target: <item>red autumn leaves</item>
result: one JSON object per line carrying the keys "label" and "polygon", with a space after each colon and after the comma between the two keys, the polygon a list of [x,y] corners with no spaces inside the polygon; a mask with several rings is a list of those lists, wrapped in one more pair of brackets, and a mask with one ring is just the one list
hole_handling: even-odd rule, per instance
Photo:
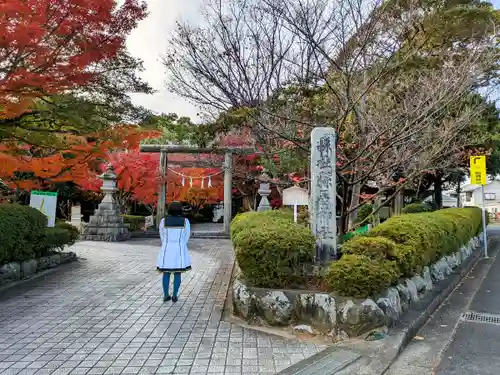
{"label": "red autumn leaves", "polygon": [[135,0],[126,0],[121,7],[117,7],[114,0],[3,0],[0,4],[0,60],[2,64],[0,70],[0,118],[12,118],[20,116],[30,109],[33,99],[74,89],[86,85],[100,73],[99,64],[115,57],[124,46],[126,37],[146,15],[145,5]]}

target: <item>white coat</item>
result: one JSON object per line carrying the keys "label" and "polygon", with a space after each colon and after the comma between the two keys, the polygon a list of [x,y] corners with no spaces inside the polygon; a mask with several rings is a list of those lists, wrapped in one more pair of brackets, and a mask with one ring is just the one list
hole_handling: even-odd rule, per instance
{"label": "white coat", "polygon": [[160,236],[162,245],[158,256],[157,265],[157,270],[161,272],[183,272],[191,269],[191,263],[187,245],[191,232],[189,219],[184,219],[184,226],[168,226],[168,217],[166,226],[165,218],[161,220],[159,228]]}

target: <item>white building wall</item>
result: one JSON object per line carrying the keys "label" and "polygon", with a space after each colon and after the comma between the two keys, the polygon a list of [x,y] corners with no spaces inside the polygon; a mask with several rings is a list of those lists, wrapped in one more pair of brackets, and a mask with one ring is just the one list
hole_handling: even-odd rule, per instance
{"label": "white building wall", "polygon": [[[493,181],[484,187],[486,199],[485,204],[487,211],[492,213],[496,213],[500,212],[500,181]],[[467,193],[461,193],[461,201],[464,206],[473,206],[482,207],[483,202],[482,197],[482,191],[480,187],[479,187],[472,192],[472,196],[470,201],[466,201]]]}

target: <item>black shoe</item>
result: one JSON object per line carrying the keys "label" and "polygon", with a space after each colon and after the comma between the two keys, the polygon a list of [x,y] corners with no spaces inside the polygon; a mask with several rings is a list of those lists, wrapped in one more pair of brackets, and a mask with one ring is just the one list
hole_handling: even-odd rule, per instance
{"label": "black shoe", "polygon": [[165,297],[164,298],[164,302],[166,302],[172,300],[172,297],[171,296],[167,296]]}
{"label": "black shoe", "polygon": [[175,297],[172,297],[172,302],[174,302],[174,303],[178,301],[178,297],[177,296],[173,296]]}

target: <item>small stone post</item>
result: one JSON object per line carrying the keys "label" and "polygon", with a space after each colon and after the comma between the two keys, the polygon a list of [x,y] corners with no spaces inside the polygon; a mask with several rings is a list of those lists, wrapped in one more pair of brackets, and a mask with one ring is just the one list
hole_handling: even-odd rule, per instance
{"label": "small stone post", "polygon": [[90,219],[89,223],[83,223],[82,229],[82,233],[80,237],[82,240],[105,241],[122,241],[130,238],[127,223],[125,225],[121,216],[120,208],[115,199],[114,194],[116,191],[116,181],[117,177],[112,166],[109,166],[106,172],[99,176],[103,181],[103,185],[101,189],[105,195],[94,215]]}
{"label": "small stone post", "polygon": [[271,193],[270,185],[268,181],[269,181],[269,177],[268,175],[264,173],[260,178],[261,183],[260,184],[259,188],[258,193],[261,197],[257,211],[259,212],[271,210],[270,201],[269,203],[268,197]]}
{"label": "small stone post", "polygon": [[76,227],[80,230],[82,221],[81,218],[81,208],[79,205],[75,205],[71,207],[71,211],[70,224],[71,224]]}
{"label": "small stone post", "polygon": [[336,137],[334,128],[322,127],[317,127],[313,129],[311,136],[311,176],[310,221],[313,233],[316,237],[316,260],[319,262],[328,262],[332,257],[336,257],[336,238],[337,234],[336,221]]}

